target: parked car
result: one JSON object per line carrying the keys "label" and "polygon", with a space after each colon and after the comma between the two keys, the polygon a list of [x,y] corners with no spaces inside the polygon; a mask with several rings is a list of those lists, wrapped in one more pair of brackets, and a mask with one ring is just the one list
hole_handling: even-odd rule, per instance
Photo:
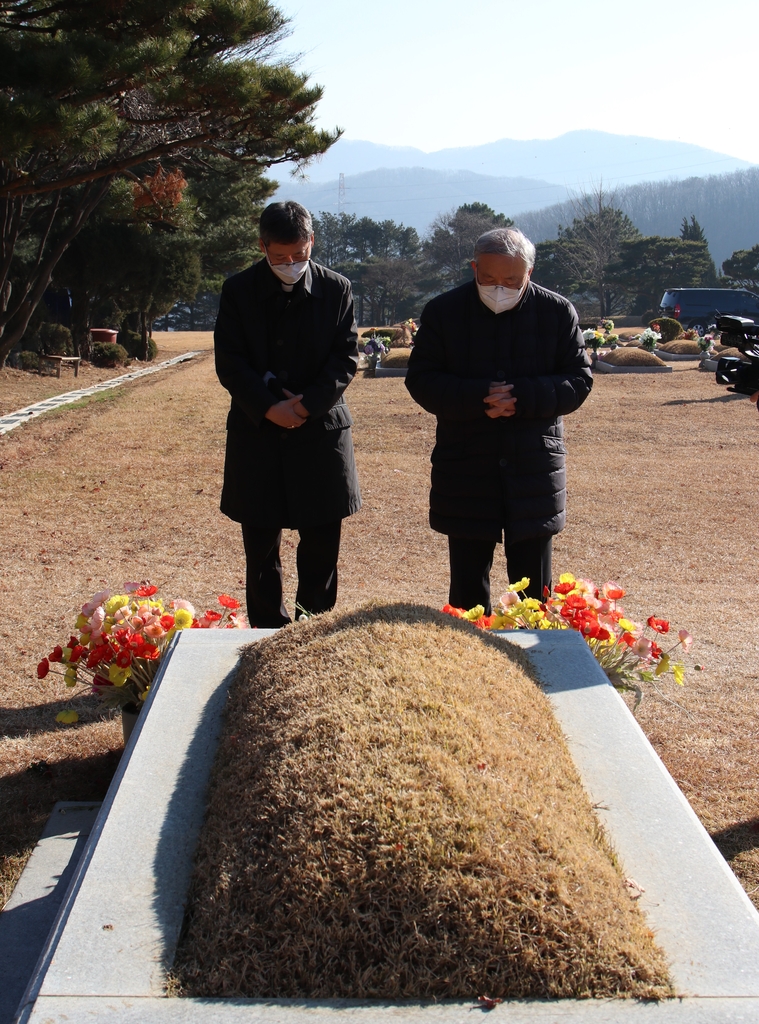
{"label": "parked car", "polygon": [[759,321],[759,296],[745,290],[722,288],[682,288],[666,290],[659,306],[659,315],[673,318],[679,320],[684,328],[693,328],[703,335],[708,327],[714,324],[718,315],[736,315]]}

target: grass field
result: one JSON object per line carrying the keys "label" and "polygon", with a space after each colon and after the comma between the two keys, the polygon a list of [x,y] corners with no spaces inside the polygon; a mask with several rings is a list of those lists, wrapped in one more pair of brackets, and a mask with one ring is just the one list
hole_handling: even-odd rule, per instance
{"label": "grass field", "polygon": [[[101,714],[91,698],[79,699],[80,723],[74,727],[57,726],[54,715],[70,701],[54,676],[38,682],[34,666],[60,640],[67,639],[80,605],[95,591],[145,577],[159,584],[164,597],[185,597],[202,607],[213,607],[221,591],[243,598],[243,558],[238,526],[218,513],[228,397],[215,379],[208,335],[158,335],[159,360],[190,349],[202,350],[198,358],[87,401],[41,417],[0,438],[0,490],[4,510],[0,549],[0,681],[0,797],[4,809],[0,848],[6,897],[56,799],[95,799],[103,794],[120,755],[120,723]],[[705,669],[687,673],[684,689],[669,685],[645,700],[638,717],[645,731],[753,899],[759,904],[759,738],[757,629],[753,615],[759,560],[756,469],[759,452],[759,418],[746,400],[727,393],[694,367],[678,363],[671,375],[598,377],[586,406],[566,420],[569,454],[569,526],[555,542],[554,574],[568,570],[601,583],[614,578],[629,592],[623,606],[636,619],[655,614],[691,631],[696,641],[687,662]],[[412,403],[401,379],[356,378],[347,395],[356,423],[354,434],[365,507],[345,524],[338,607],[347,609],[368,597],[407,599],[440,608],[447,598],[446,542],[427,528],[429,456],[434,440],[434,420]],[[41,399],[40,380],[47,394],[75,389],[83,382],[0,370],[0,394],[5,412]],[[283,544],[290,602],[294,596],[294,536]],[[502,559],[493,570],[496,595],[507,583]]]}

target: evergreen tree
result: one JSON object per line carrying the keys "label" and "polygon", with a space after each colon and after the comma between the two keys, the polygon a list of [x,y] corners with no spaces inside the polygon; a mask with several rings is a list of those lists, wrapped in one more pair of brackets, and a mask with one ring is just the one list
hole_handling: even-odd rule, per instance
{"label": "evergreen tree", "polygon": [[687,217],[683,217],[680,235],[681,240],[704,242],[707,241],[701,226],[696,219],[695,215],[691,214],[690,222],[689,223]]}
{"label": "evergreen tree", "polygon": [[470,263],[473,257],[475,242],[480,235],[494,228],[513,226],[513,221],[482,203],[465,204],[436,218],[424,243],[424,252],[428,266],[442,286],[453,287],[473,278]]}
{"label": "evergreen tree", "polygon": [[314,130],[312,117],[321,92],[284,61],[273,61],[272,48],[286,29],[286,20],[268,0],[194,0],[123,0],[117,5],[88,0],[51,4],[35,0],[8,0],[0,6],[0,216],[3,226],[0,254],[0,366],[22,334],[49,284],[57,262],[106,195],[116,177],[133,175],[139,166],[162,160],[184,169],[214,157],[261,169],[274,162],[301,161],[326,150],[339,134]]}
{"label": "evergreen tree", "polygon": [[738,250],[733,252],[732,256],[723,262],[722,267],[723,274],[729,279],[729,283],[733,286],[748,289],[755,293],[759,294],[759,244],[748,250]]}
{"label": "evergreen tree", "polygon": [[633,294],[646,297],[648,308],[657,308],[666,289],[676,287],[695,287],[711,283],[710,276],[714,268],[706,242],[654,236],[647,236],[622,242],[617,263],[611,268],[612,278]]}

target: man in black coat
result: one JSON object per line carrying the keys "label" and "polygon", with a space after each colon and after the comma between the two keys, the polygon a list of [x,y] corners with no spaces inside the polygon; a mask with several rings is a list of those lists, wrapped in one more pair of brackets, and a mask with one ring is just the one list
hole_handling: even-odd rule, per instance
{"label": "man in black coat", "polygon": [[223,286],[214,338],[217,375],[233,399],[227,421],[227,443],[221,511],[241,524],[247,564],[246,601],[251,626],[276,627],[292,621],[284,605],[280,549],[282,528],[298,530],[296,606],[308,612],[322,612],[334,607],[337,591],[337,568],[342,520],[361,507],[351,433],[352,418],[342,395],[355,373],[358,360],[357,335],[350,281],[309,260],[314,240],[310,213],[296,202],[270,203],[260,219],[260,246],[266,258],[227,280]]}
{"label": "man in black coat", "polygon": [[575,310],[567,300],[530,282],[536,249],[519,230],[499,227],[480,236],[475,247],[473,281],[432,299],[423,311],[405,383],[416,402],[437,417],[436,445],[432,453],[430,527],[448,536],[451,574],[449,604],[467,609],[480,604],[491,614],[490,573],[496,543],[503,539],[510,582],[529,577],[528,595],[542,600],[545,587],[551,588],[551,538],[565,526],[566,479],[562,416],[579,408],[592,388],[592,374]]}

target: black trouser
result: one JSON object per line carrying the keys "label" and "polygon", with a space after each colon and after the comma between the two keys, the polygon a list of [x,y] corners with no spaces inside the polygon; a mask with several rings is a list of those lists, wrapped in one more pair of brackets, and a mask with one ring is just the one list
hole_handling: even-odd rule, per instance
{"label": "black trouser", "polygon": [[[490,575],[496,541],[454,537],[449,537],[450,580],[449,603],[455,607],[469,609],[479,604],[484,606],[486,615],[492,613],[490,594]],[[525,594],[540,600],[544,599],[543,587],[551,589],[552,557],[551,536],[525,540],[505,545],[508,578],[512,584],[527,576],[531,580]]]}
{"label": "black trouser", "polygon": [[[242,532],[247,564],[246,581],[246,603],[250,625],[262,628],[276,628],[292,621],[283,602],[283,580],[280,553],[282,531],[276,528],[257,527],[242,523]],[[308,612],[316,613],[330,610],[336,603],[338,575],[337,570],[342,520],[331,523],[300,528],[296,559],[298,578],[296,605]]]}

